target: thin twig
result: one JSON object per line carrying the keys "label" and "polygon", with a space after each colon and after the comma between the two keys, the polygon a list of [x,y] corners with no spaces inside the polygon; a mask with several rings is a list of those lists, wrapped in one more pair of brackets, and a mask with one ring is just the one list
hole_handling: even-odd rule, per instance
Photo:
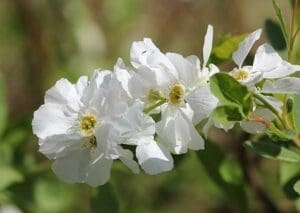
{"label": "thin twig", "polygon": [[[257,170],[254,162],[249,158],[248,154],[243,146],[239,145],[237,147],[237,157],[240,163],[245,179],[246,182],[252,190],[263,206],[264,206],[265,212],[270,212],[275,213],[280,212],[280,210],[272,200],[269,196],[268,194],[263,188],[259,178],[257,174]],[[244,133],[240,136],[239,140],[245,141],[245,140],[249,139],[249,134],[245,133]]]}
{"label": "thin twig", "polygon": [[294,4],[292,8],[292,15],[291,19],[290,34],[289,45],[288,58],[289,62],[291,60],[292,54],[294,43],[294,39],[293,39],[295,36],[296,17],[298,6],[298,0],[294,0]]}

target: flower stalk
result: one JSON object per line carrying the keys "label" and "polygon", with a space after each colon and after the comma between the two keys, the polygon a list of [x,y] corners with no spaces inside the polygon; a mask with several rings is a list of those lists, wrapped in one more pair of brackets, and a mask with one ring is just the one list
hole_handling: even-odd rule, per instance
{"label": "flower stalk", "polygon": [[256,93],[253,93],[253,96],[264,104],[264,106],[268,108],[279,120],[284,128],[286,129],[288,128],[287,124],[282,117],[278,111],[267,101],[260,95]]}
{"label": "flower stalk", "polygon": [[154,104],[144,109],[143,112],[146,114],[150,113],[152,111],[163,104],[167,102],[165,101],[167,100],[163,99]]}

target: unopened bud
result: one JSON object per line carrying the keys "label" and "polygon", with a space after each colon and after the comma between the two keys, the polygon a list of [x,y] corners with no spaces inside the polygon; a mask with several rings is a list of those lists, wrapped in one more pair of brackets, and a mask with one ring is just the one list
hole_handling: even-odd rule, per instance
{"label": "unopened bud", "polygon": [[293,108],[294,102],[292,98],[288,98],[286,102],[286,106],[287,112],[288,113],[292,112]]}

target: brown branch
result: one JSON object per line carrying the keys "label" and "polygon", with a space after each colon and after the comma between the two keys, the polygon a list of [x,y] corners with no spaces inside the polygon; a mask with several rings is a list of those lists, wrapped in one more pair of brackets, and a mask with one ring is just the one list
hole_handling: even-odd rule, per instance
{"label": "brown branch", "polygon": [[[236,148],[236,155],[239,161],[242,168],[245,179],[246,182],[259,200],[262,205],[263,205],[265,212],[273,212],[271,213],[281,212],[280,210],[272,200],[267,193],[263,188],[259,178],[257,174],[257,169],[254,162],[253,161],[249,156],[244,147],[239,143],[236,144],[238,144]],[[249,138],[249,134],[243,133],[239,141],[245,141]]]}
{"label": "brown branch", "polygon": [[14,7],[23,31],[23,37],[25,45],[24,52],[24,61],[27,66],[26,70],[28,74],[27,79],[28,88],[30,88],[35,96],[30,98],[34,105],[38,105],[41,101],[43,96],[43,89],[45,73],[48,66],[47,61],[48,58],[47,53],[43,39],[43,35],[41,25],[38,20],[37,15],[32,2],[28,1],[18,0],[13,0]]}

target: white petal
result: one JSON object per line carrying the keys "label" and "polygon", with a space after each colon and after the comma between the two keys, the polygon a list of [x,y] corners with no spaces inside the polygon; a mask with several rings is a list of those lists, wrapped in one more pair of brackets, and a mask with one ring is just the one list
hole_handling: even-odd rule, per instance
{"label": "white petal", "polygon": [[274,69],[280,65],[282,61],[281,57],[278,54],[269,44],[264,44],[260,46],[259,47],[256,52],[253,64],[253,71],[266,72],[272,71]]}
{"label": "white petal", "polygon": [[143,113],[143,105],[140,101],[136,101],[133,105],[129,107],[127,111],[123,114],[121,118],[117,118],[117,119],[114,123],[114,128],[118,130],[120,133],[122,138],[124,138],[123,143],[126,144],[134,145],[138,145],[143,142],[153,138],[154,137],[155,129],[155,123],[153,119],[148,115]]}
{"label": "white petal", "polygon": [[173,166],[173,159],[171,155],[167,149],[164,146],[157,143],[153,140],[139,145],[136,149],[136,155],[139,163],[146,173],[153,175],[171,170],[172,170]]}
{"label": "white petal", "polygon": [[211,92],[208,84],[206,84],[200,86],[189,94],[186,98],[186,100],[189,104],[193,110],[194,114],[193,118],[193,122],[194,124],[198,124],[199,122],[205,118],[209,117],[210,114],[218,104],[218,100],[216,97],[215,98]]}
{"label": "white petal", "polygon": [[104,70],[96,69],[93,74],[92,78],[90,80],[88,85],[83,92],[83,94],[81,98],[81,101],[85,107],[89,107],[93,100],[98,99],[99,93],[101,93],[101,90],[99,90],[100,85],[102,87],[109,85],[110,82],[112,78],[112,72],[107,70]]}
{"label": "white petal", "polygon": [[264,84],[262,91],[264,93],[270,93],[274,94],[277,93],[281,94],[282,93],[291,94],[300,93],[300,78],[292,77],[287,77],[278,80],[274,82],[270,81],[267,80]]}
{"label": "white petal", "polygon": [[81,76],[78,80],[76,84],[75,85],[76,90],[80,98],[81,97],[82,97],[84,91],[88,84],[88,77],[86,76]]}
{"label": "white petal", "polygon": [[234,62],[238,65],[239,68],[241,68],[245,59],[250,51],[255,42],[259,39],[262,31],[263,30],[259,29],[250,34],[245,40],[240,43],[238,48],[237,51],[234,52],[232,57],[233,57]]}
{"label": "white petal", "polygon": [[177,78],[167,69],[164,67],[159,66],[161,67],[150,68],[146,66],[141,66],[138,71],[139,79],[142,79],[143,83],[145,83],[145,87],[147,84],[147,87],[155,89],[157,88],[159,89],[165,87],[167,87],[170,83],[171,82],[176,81]]}
{"label": "white petal", "polygon": [[108,70],[106,70],[96,69],[94,72],[94,73],[90,81],[92,82],[90,83],[95,82],[97,86],[102,85],[100,84],[104,83],[106,78],[111,76],[112,74],[112,72]]}
{"label": "white petal", "polygon": [[122,140],[119,133],[117,129],[114,128],[113,124],[109,123],[103,123],[105,124],[101,124],[101,126],[97,128],[95,132],[95,136],[97,140],[97,150],[102,153],[104,153],[104,156],[107,158],[112,159],[116,159],[119,157],[117,152],[116,149],[118,145],[119,144],[123,141]]}
{"label": "white petal", "polygon": [[50,103],[41,106],[38,110],[34,112],[34,117],[32,123],[33,132],[40,138],[45,138],[49,136],[61,134],[68,134],[68,130],[75,124],[76,116],[75,114],[71,114],[67,115],[67,114],[61,105],[54,104]]}
{"label": "white petal", "polygon": [[271,79],[284,77],[292,74],[297,71],[300,71],[300,66],[298,65],[293,65],[283,60],[279,55],[273,48],[273,47],[268,44],[262,44],[258,49],[256,53],[253,65],[253,70],[263,72],[263,77],[265,78],[269,78]]}
{"label": "white petal", "polygon": [[175,76],[177,74],[173,65],[166,56],[166,55],[160,52],[156,52],[148,56],[147,61],[147,62],[148,63],[144,64],[150,68],[157,68],[161,69],[166,70],[171,73]]}
{"label": "white petal", "polygon": [[39,147],[40,145],[39,151],[45,155],[50,159],[53,159],[67,155],[69,151],[75,150],[81,148],[82,142],[82,138],[76,137],[78,136],[60,135],[53,135],[55,136],[51,136],[44,139],[39,139]]}
{"label": "white petal", "polygon": [[81,149],[83,150],[79,150],[72,152],[71,152],[67,155],[61,158],[56,159],[52,166],[52,169],[57,176],[62,180],[69,183],[77,183],[84,182],[86,177],[88,166],[90,162],[90,159],[89,150],[85,149]]}
{"label": "white petal", "polygon": [[147,57],[154,52],[159,51],[159,49],[153,44],[152,40],[148,38],[144,38],[144,40],[143,41],[133,42],[130,53],[131,62],[134,67],[136,68],[142,65],[145,65],[146,63]]}
{"label": "white petal", "polygon": [[271,121],[270,122],[275,119],[275,115],[268,109],[264,108],[260,108],[256,109],[253,113],[253,114],[261,117],[267,120],[267,121]]}
{"label": "white petal", "polygon": [[296,72],[300,71],[300,66],[298,65],[294,65],[287,62],[283,60],[282,60],[281,64],[274,69],[268,72],[264,72],[264,78],[275,79],[285,77],[294,74]]}
{"label": "white petal", "polygon": [[282,101],[279,100],[271,96],[264,96],[267,101],[279,112],[281,113],[283,104]]}
{"label": "white petal", "polygon": [[164,78],[177,78],[177,73],[175,68],[166,56],[154,45],[150,39],[144,39],[144,41],[134,42],[132,46],[131,55],[131,61],[134,67],[137,69],[138,73],[142,75],[145,79],[154,80],[160,85],[162,84],[158,82],[164,82]]}
{"label": "white petal", "polygon": [[56,159],[52,166],[54,173],[62,180],[69,183],[81,183],[85,182],[92,186],[97,186],[105,184],[108,180],[110,176],[111,166],[114,160],[106,159],[100,155],[95,158],[91,157],[91,151],[87,149],[81,149],[69,153],[69,154],[63,157]]}
{"label": "white petal", "polygon": [[252,121],[243,121],[239,123],[241,124],[240,125],[243,130],[249,133],[254,134],[260,134],[265,132],[266,128],[267,127],[263,124],[258,122]]}
{"label": "white petal", "polygon": [[119,154],[120,158],[121,161],[129,168],[130,168],[133,173],[138,174],[139,172],[139,167],[137,163],[133,160],[133,155],[131,151],[124,149],[119,146],[118,149]]}
{"label": "white petal", "polygon": [[[143,79],[140,75],[135,73],[131,78],[128,83],[128,87],[131,97],[133,97],[133,99],[147,99],[147,97],[145,97],[151,88],[150,82],[145,79]],[[146,102],[149,100],[142,100]]]}
{"label": "white petal", "polygon": [[197,132],[192,123],[191,118],[181,109],[175,109],[170,105],[162,114],[162,120],[156,124],[156,129],[157,133],[162,144],[166,146],[168,150],[172,151],[175,154],[179,154],[187,152],[188,147],[196,150],[204,148],[204,142],[200,135]]}
{"label": "white petal", "polygon": [[[273,97],[274,96],[261,95],[266,101],[274,107],[277,111],[281,113],[283,104],[282,101],[279,100]],[[259,102],[259,103],[263,104],[260,102]]]}
{"label": "white petal", "polygon": [[121,83],[122,87],[127,94],[129,97],[130,95],[129,86],[129,82],[132,76],[132,74],[130,70],[126,67],[122,59],[120,57],[114,67],[114,74],[118,81]]}
{"label": "white petal", "polygon": [[201,70],[201,63],[198,57],[194,55],[189,55],[191,56],[186,57],[186,61],[187,60],[195,67],[199,70]]}
{"label": "white petal", "polygon": [[65,105],[69,105],[67,106],[75,111],[79,109],[79,102],[82,94],[82,90],[83,90],[87,83],[87,78],[85,77],[81,77],[78,81],[76,85],[76,86],[71,83],[66,79],[62,79],[56,82],[56,84],[46,92],[45,97],[45,103],[51,103]]}
{"label": "white petal", "polygon": [[209,64],[209,73],[210,77],[215,74],[219,72],[219,68],[215,65],[213,64]]}
{"label": "white petal", "polygon": [[205,67],[209,59],[211,53],[213,40],[213,27],[210,25],[208,25],[207,31],[204,39],[203,54],[203,67]]}
{"label": "white petal", "polygon": [[198,71],[199,71],[196,66],[193,66],[193,65],[189,60],[185,59],[182,55],[174,53],[167,53],[166,55],[176,69],[178,78],[180,82],[187,86],[193,85],[196,80],[197,82],[198,75]]}
{"label": "white petal", "polygon": [[100,157],[102,158],[99,158],[95,161],[90,164],[88,168],[87,175],[84,181],[90,185],[94,187],[98,186],[103,185],[108,181],[110,177],[113,160],[104,158],[105,157]]}
{"label": "white petal", "polygon": [[89,85],[86,90],[86,94],[84,97],[85,100],[83,101],[88,108],[92,108],[96,109],[99,113],[102,119],[106,119],[103,117],[108,117],[115,116],[122,113],[126,110],[127,106],[128,97],[126,97],[124,89],[122,87],[121,83],[117,80],[113,74],[105,75],[102,83],[98,87],[96,84],[94,79],[91,80]]}

